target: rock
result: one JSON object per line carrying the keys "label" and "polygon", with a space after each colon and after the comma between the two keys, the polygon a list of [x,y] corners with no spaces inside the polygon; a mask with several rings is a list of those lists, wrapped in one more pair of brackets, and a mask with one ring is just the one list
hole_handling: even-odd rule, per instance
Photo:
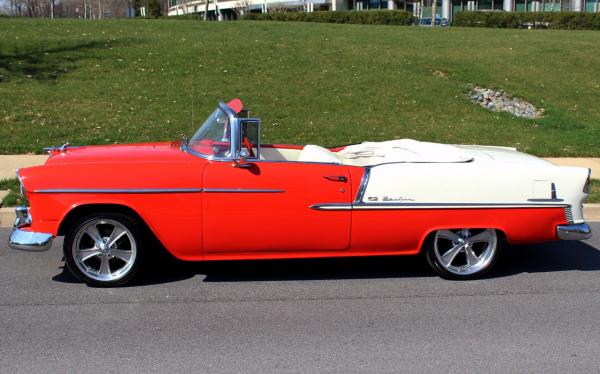
{"label": "rock", "polygon": [[488,110],[496,112],[503,111],[507,112],[517,117],[533,119],[542,117],[544,109],[538,109],[530,103],[514,96],[501,90],[496,91],[479,86],[471,86],[471,90],[468,95],[469,99],[474,103],[480,105]]}

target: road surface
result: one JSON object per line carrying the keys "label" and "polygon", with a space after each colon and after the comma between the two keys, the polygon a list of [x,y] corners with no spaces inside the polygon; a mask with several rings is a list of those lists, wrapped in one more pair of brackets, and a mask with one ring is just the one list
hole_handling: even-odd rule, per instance
{"label": "road surface", "polygon": [[[63,269],[60,240],[56,240],[51,250],[44,253],[21,252],[7,249],[8,229],[1,229],[0,236],[0,372],[89,372],[93,373],[152,372],[447,372],[600,372],[600,236],[584,242],[566,242],[506,248],[496,268],[486,279],[466,282],[444,281],[433,274],[419,257],[206,263],[202,264],[164,263],[153,265],[153,270],[133,286],[113,289],[90,288],[73,280]],[[600,223],[591,225],[600,234]]]}

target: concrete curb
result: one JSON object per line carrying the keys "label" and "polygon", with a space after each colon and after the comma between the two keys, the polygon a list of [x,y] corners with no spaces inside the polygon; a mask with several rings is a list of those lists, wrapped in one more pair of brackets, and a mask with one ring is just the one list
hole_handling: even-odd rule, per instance
{"label": "concrete curb", "polygon": [[13,207],[10,207],[6,208],[0,208],[0,228],[6,228],[13,227],[16,218],[15,211]]}
{"label": "concrete curb", "polygon": [[[0,208],[0,228],[12,228],[14,224],[16,217],[14,210],[11,206],[7,208]],[[596,221],[600,221],[600,204],[584,204],[584,215],[585,219],[589,222]]]}

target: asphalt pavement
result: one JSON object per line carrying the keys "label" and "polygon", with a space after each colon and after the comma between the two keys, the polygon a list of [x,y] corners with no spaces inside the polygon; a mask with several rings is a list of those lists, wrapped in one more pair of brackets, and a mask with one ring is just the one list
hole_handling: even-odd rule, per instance
{"label": "asphalt pavement", "polygon": [[[18,252],[7,248],[8,229],[0,229],[0,372],[120,373],[175,372],[342,372],[557,372],[600,372],[600,235],[585,242],[561,242],[505,248],[497,267],[486,279],[466,282],[445,281],[432,274],[420,257],[228,262],[189,264],[165,261],[158,262],[136,283],[130,287],[106,289],[88,287],[75,281],[63,268],[60,239],[56,241],[50,251],[42,253]],[[600,234],[600,222],[591,225]]]}

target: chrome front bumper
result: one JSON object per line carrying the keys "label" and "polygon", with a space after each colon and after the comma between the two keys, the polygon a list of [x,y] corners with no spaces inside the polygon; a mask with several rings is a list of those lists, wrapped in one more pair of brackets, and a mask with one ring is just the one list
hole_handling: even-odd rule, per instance
{"label": "chrome front bumper", "polygon": [[36,232],[25,231],[15,227],[9,239],[9,247],[15,249],[29,251],[44,251],[48,250],[51,246],[53,239],[54,238],[52,234]]}
{"label": "chrome front bumper", "polygon": [[591,229],[585,222],[580,224],[560,225],[557,226],[557,234],[560,239],[565,240],[581,240],[590,238],[592,235]]}
{"label": "chrome front bumper", "polygon": [[48,250],[51,246],[54,236],[49,233],[45,233],[28,231],[21,229],[31,224],[31,218],[28,209],[21,206],[16,208],[16,219],[13,231],[10,236],[8,244],[10,248],[28,251],[43,251]]}

